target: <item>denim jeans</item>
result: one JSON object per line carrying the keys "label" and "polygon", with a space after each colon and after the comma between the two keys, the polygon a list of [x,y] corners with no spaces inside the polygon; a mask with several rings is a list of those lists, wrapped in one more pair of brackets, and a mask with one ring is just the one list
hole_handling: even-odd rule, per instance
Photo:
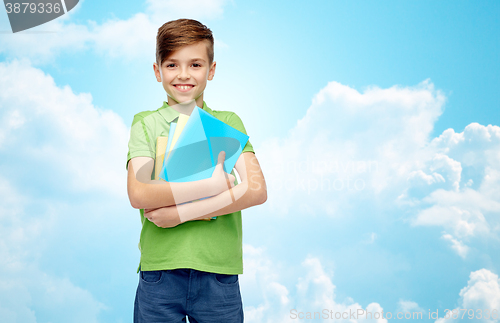
{"label": "denim jeans", "polygon": [[136,294],[134,309],[134,323],[169,323],[186,322],[186,315],[191,323],[243,323],[243,309],[238,279],[238,275],[229,275],[204,272],[192,269],[175,269],[173,270],[149,271],[139,271],[139,282]]}

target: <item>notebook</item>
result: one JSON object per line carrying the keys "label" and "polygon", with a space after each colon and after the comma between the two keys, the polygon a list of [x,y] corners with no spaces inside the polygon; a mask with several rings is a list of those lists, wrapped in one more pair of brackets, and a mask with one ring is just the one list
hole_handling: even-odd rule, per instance
{"label": "notebook", "polygon": [[170,182],[180,182],[195,181],[211,177],[217,163],[219,153],[224,150],[226,152],[226,156],[223,167],[225,172],[230,173],[249,138],[247,135],[221,121],[198,107],[196,107],[187,121],[174,145],[171,143],[168,147],[166,153],[168,157],[164,159],[162,168],[158,177]]}
{"label": "notebook", "polygon": [[[178,131],[177,138],[180,133],[185,125],[189,117],[181,114],[182,118],[178,119],[178,123],[172,122],[170,127],[169,136],[161,136],[157,137],[156,149],[155,164],[155,180],[159,180],[159,176],[164,160],[165,154],[171,150],[170,147],[175,145],[176,137],[176,131]],[[218,217],[210,217],[212,218],[199,219],[201,220],[210,221],[211,219],[215,219]],[[196,202],[200,199],[187,202],[186,203]]]}

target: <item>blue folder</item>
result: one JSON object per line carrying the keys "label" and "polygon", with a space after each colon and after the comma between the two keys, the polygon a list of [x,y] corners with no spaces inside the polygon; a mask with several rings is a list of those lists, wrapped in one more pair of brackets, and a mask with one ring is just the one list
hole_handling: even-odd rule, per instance
{"label": "blue folder", "polygon": [[[182,182],[195,181],[211,177],[217,163],[218,155],[221,151],[225,151],[226,155],[223,168],[225,172],[230,173],[248,140],[249,136],[230,126],[198,107],[195,107],[177,141],[172,149],[168,158],[165,158],[162,169],[159,175],[161,179],[171,182]],[[165,157],[168,153],[168,147],[165,155]]]}

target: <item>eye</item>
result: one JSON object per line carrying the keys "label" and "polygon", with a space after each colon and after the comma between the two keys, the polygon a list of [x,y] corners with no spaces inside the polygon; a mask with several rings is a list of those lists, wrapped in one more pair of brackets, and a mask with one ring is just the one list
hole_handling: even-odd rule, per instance
{"label": "eye", "polygon": [[195,67],[201,67],[201,64],[197,63],[193,63],[192,66]]}
{"label": "eye", "polygon": [[175,67],[175,64],[173,63],[168,64],[166,66],[167,68],[171,68]]}

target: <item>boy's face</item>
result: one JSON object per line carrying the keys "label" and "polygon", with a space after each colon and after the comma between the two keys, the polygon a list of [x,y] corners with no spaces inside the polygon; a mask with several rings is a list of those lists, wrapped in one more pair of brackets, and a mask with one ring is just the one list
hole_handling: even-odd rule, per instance
{"label": "boy's face", "polygon": [[153,64],[154,70],[158,82],[162,82],[164,88],[168,95],[168,104],[173,105],[180,103],[187,102],[195,99],[198,107],[203,107],[203,94],[208,80],[212,80],[215,72],[216,61],[209,64],[206,41],[202,41],[191,45],[187,45],[175,51],[163,62],[161,67],[156,63]]}

